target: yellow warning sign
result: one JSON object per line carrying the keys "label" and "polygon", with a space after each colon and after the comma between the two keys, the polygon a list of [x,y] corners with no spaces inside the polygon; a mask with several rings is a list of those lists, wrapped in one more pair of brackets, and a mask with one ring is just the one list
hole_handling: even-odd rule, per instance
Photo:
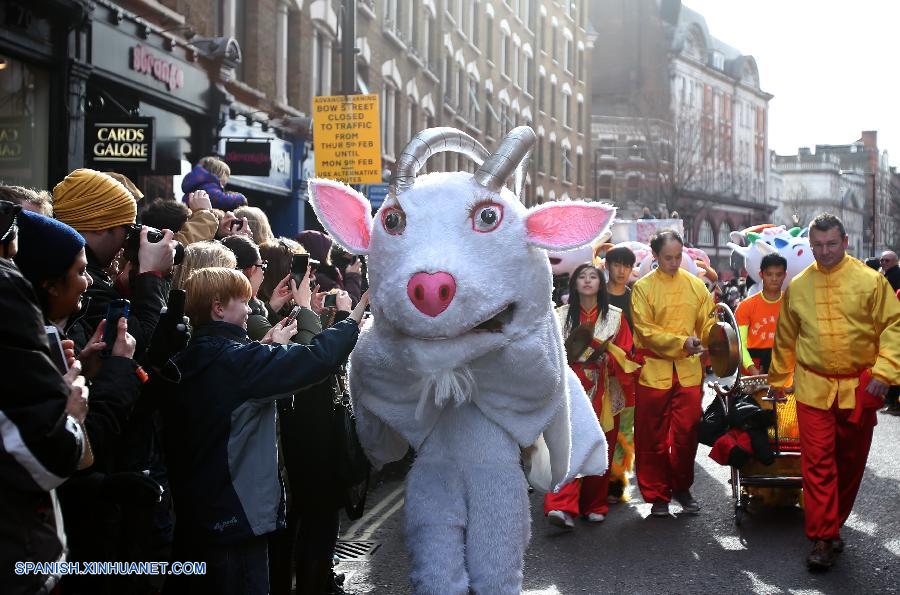
{"label": "yellow warning sign", "polygon": [[348,184],[369,184],[382,183],[379,105],[379,95],[358,95],[318,96],[314,98],[313,112],[315,167],[315,176],[338,180]]}

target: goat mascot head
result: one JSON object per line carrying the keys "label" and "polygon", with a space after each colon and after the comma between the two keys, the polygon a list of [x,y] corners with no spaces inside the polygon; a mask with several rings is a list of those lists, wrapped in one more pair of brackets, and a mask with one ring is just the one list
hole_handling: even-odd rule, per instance
{"label": "goat mascot head", "polygon": [[[545,250],[568,250],[586,245],[607,230],[615,211],[613,207],[599,203],[555,202],[528,209],[518,200],[524,184],[526,162],[536,137],[532,129],[520,126],[509,132],[493,155],[468,134],[453,128],[435,128],[422,131],[410,142],[400,156],[387,198],[373,220],[370,204],[361,194],[341,183],[323,179],[310,180],[310,200],[320,220],[337,242],[352,253],[368,255],[371,303],[376,325],[386,324],[401,334],[422,341],[441,342],[443,355],[451,360],[470,360],[519,338],[545,319],[551,307],[552,275]],[[447,151],[461,153],[479,164],[476,172],[432,173],[416,177],[430,156]],[[505,186],[511,177],[513,190]]]}

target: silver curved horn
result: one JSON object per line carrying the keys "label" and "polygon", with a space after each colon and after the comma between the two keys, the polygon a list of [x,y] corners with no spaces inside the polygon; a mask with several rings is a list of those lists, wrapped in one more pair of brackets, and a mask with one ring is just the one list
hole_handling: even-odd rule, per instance
{"label": "silver curved horn", "polygon": [[511,130],[502,141],[500,145],[481,166],[474,175],[476,182],[494,192],[498,192],[506,182],[507,178],[515,171],[514,184],[517,197],[524,183],[525,165],[532,147],[536,141],[536,135],[532,128],[525,126],[520,126]]}
{"label": "silver curved horn", "polygon": [[421,131],[409,142],[403,150],[397,162],[396,172],[390,182],[390,194],[396,196],[413,186],[418,172],[432,155],[443,152],[451,151],[465,155],[481,166],[490,154],[478,141],[463,131],[449,127],[436,127]]}

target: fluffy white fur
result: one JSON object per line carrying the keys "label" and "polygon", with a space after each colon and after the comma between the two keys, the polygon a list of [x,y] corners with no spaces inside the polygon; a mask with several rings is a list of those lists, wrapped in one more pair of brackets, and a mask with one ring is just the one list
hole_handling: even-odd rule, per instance
{"label": "fluffy white fur", "polygon": [[[520,463],[522,449],[545,443],[532,470],[541,483],[557,488],[579,475],[602,474],[606,468],[606,442],[586,394],[566,364],[561,333],[550,301],[552,277],[546,252],[529,239],[525,223],[529,212],[507,188],[496,195],[477,185],[468,173],[435,173],[420,177],[414,186],[398,198],[390,196],[381,209],[401,208],[407,217],[404,233],[392,236],[382,227],[381,212],[374,218],[368,255],[373,323],[364,330],[351,358],[350,380],[360,439],[376,467],[402,457],[411,444],[418,454],[406,484],[406,533],[412,564],[411,579],[416,593],[520,593],[523,559],[530,532],[526,482]],[[416,309],[407,295],[407,283],[413,274],[441,272],[451,273],[457,284],[454,300],[438,317],[428,317]],[[503,220],[497,229],[486,234],[472,230],[472,207],[486,199],[503,206]],[[500,333],[476,333],[471,330],[509,304],[515,304],[514,316]],[[322,222],[330,230],[348,229],[346,222]],[[585,241],[591,241],[608,227],[608,220]],[[310,182],[313,205],[317,210],[314,180]]]}

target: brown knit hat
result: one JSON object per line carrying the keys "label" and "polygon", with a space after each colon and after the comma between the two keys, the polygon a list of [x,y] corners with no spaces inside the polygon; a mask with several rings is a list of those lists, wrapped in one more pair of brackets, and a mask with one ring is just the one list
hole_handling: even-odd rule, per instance
{"label": "brown knit hat", "polygon": [[125,186],[108,175],[91,169],[77,169],[71,173],[53,189],[54,203],[54,217],[79,231],[99,231],[135,223],[137,211],[135,199]]}

